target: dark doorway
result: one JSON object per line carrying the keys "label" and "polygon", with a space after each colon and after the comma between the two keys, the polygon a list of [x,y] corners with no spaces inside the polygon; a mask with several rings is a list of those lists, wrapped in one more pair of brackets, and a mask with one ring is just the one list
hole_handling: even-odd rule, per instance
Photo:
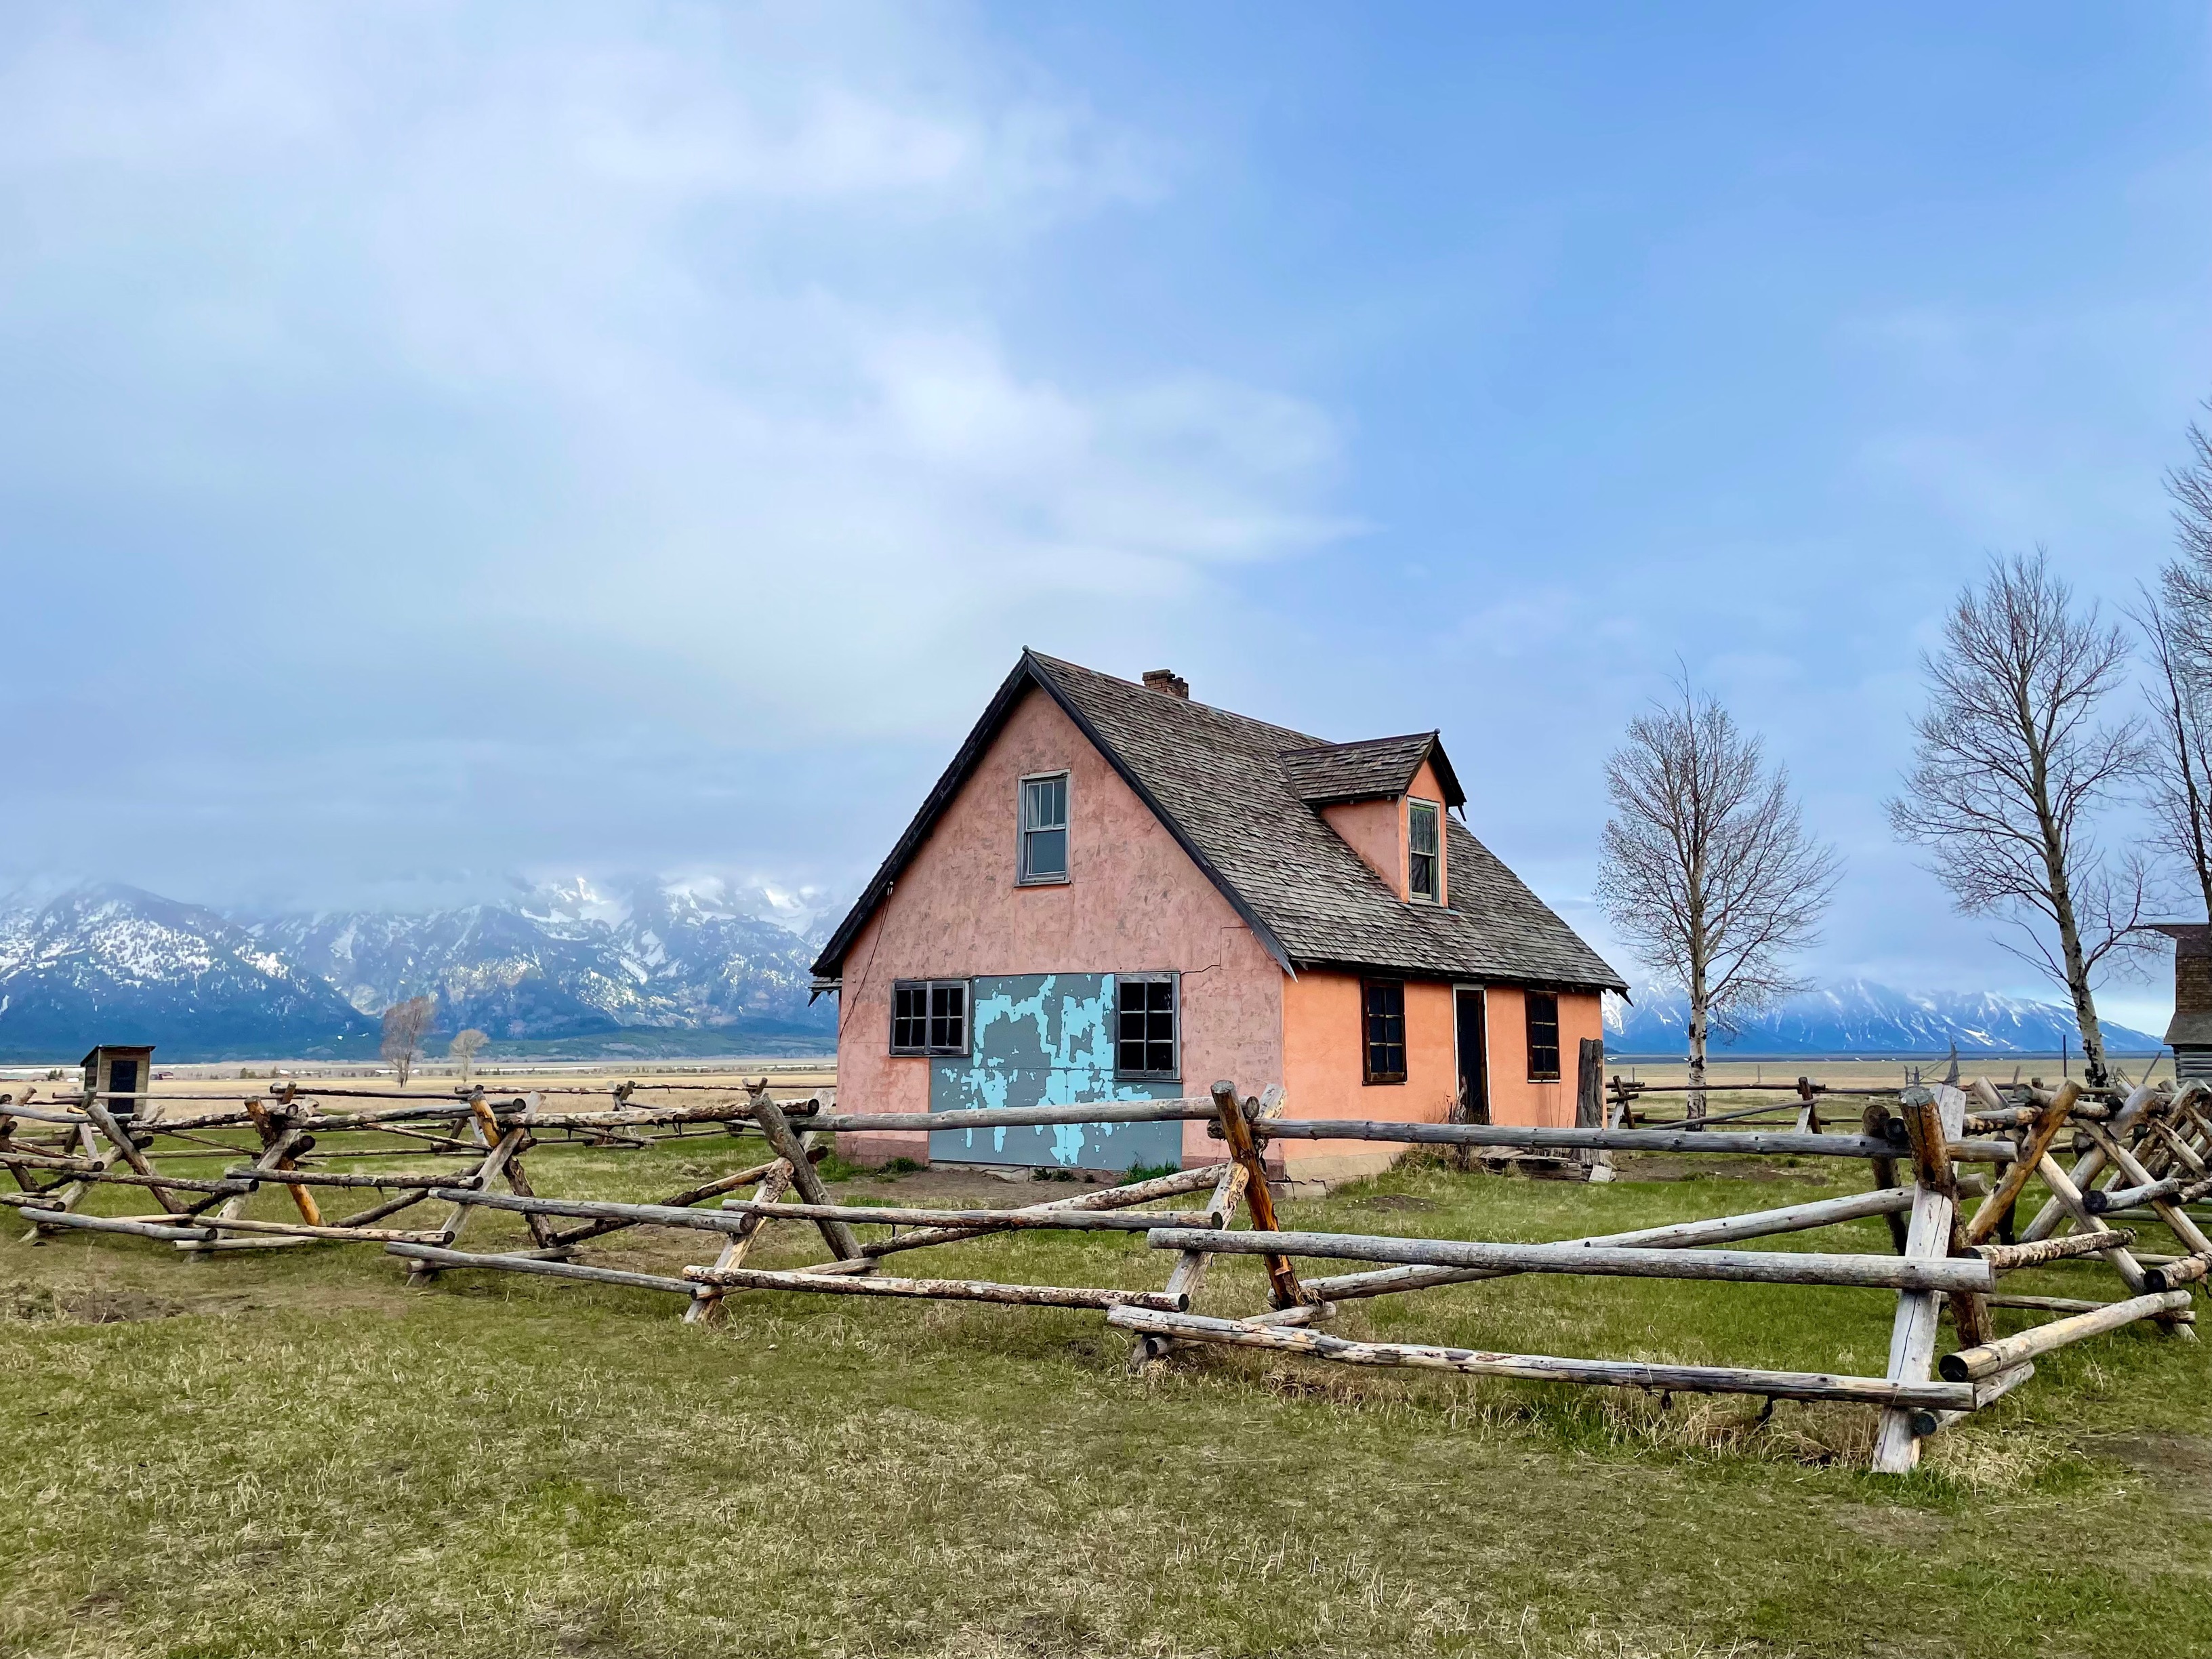
{"label": "dark doorway", "polygon": [[1491,1121],[1487,1083],[1485,992],[1481,988],[1458,988],[1455,993],[1455,1024],[1461,1121],[1482,1125]]}
{"label": "dark doorway", "polygon": [[[108,1089],[112,1094],[132,1095],[141,1091],[137,1062],[134,1060],[116,1059],[110,1062]],[[118,1118],[131,1116],[139,1103],[133,1099],[114,1099],[108,1103],[112,1114]]]}

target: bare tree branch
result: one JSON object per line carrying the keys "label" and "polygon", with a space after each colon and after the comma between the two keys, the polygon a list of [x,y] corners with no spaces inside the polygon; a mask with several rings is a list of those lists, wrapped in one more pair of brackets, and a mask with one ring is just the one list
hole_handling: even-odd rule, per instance
{"label": "bare tree branch", "polygon": [[2102,723],[2103,703],[2124,683],[2130,647],[2121,629],[2104,623],[2094,604],[2081,609],[2039,547],[2032,556],[1993,560],[1982,581],[1962,591],[1946,623],[1944,651],[1922,659],[1929,702],[1914,724],[1917,748],[1903,795],[1887,803],[1894,833],[1929,853],[1929,866],[1964,913],[1992,915],[2016,930],[2004,947],[2068,989],[2093,1083],[2108,1077],[2093,991],[2100,967],[2151,948],[2142,927],[2152,890],[2148,868],[2133,856],[2112,865],[2094,841],[2094,817],[2116,791],[2141,774],[2148,754],[2139,720]]}
{"label": "bare tree branch", "polygon": [[2189,461],[2166,476],[2179,553],[2161,572],[2157,597],[2144,593],[2139,611],[2130,613],[2145,638],[2156,674],[2148,689],[2155,742],[2144,797],[2159,830],[2152,845],[2190,873],[2212,920],[2212,439],[2194,422],[2188,428]]}
{"label": "bare tree branch", "polygon": [[480,1029],[468,1028],[457,1032],[448,1044],[447,1055],[460,1060],[464,1084],[471,1079],[476,1057],[489,1041],[488,1035]]}
{"label": "bare tree branch", "polygon": [[1704,1116],[1707,1039],[1711,1024],[1732,1033],[1737,1017],[1802,988],[1782,966],[1787,956],[1812,944],[1840,872],[1836,854],[1808,835],[1789,791],[1786,769],[1765,767],[1761,740],[1741,732],[1716,700],[1695,695],[1686,678],[1676,684],[1678,701],[1631,720],[1626,742],[1607,761],[1606,776],[1613,812],[1602,834],[1603,862],[1595,894],[1611,924],[1662,978],[1682,987],[1689,999],[1690,1115]]}
{"label": "bare tree branch", "polygon": [[438,999],[433,994],[404,1000],[388,1007],[382,1017],[381,1057],[395,1067],[399,1086],[405,1087],[423,1040],[434,1020]]}

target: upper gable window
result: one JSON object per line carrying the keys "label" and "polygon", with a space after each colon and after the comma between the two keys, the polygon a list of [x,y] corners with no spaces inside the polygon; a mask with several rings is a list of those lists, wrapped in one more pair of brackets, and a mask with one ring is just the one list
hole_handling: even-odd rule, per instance
{"label": "upper gable window", "polygon": [[1069,775],[1062,772],[1021,779],[1019,785],[1019,841],[1018,880],[1023,884],[1062,883],[1068,879],[1067,847]]}
{"label": "upper gable window", "polygon": [[1411,896],[1440,903],[1442,897],[1442,859],[1439,810],[1436,803],[1415,799],[1408,800],[1408,884]]}

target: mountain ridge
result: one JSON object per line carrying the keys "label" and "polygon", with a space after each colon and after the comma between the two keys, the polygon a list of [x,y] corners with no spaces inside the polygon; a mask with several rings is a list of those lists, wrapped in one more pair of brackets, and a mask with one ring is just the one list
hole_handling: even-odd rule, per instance
{"label": "mountain ridge", "polygon": [[377,1053],[381,1010],[405,996],[434,993],[441,1005],[432,1041],[475,1025],[510,1054],[555,1044],[564,1053],[698,1054],[725,1035],[724,1052],[819,1053],[834,1045],[834,1004],[811,1002],[810,964],[817,940],[753,912],[750,896],[693,884],[635,883],[605,896],[580,880],[497,902],[413,913],[350,910],[229,915],[117,884],[89,884],[0,915],[0,1060],[69,1060],[91,1042],[152,1042],[171,1058],[372,1058]]}
{"label": "mountain ridge", "polygon": [[[1741,1019],[1734,1036],[1715,1031],[1709,1048],[1714,1058],[1863,1054],[1942,1054],[1954,1047],[1962,1054],[2057,1054],[2063,1043],[2079,1052],[2080,1038],[2072,1012],[2063,1005],[1985,993],[1911,992],[1853,977],[1793,996]],[[1684,994],[1646,988],[1626,1006],[1608,998],[1605,1036],[1608,1050],[1624,1054],[1680,1055],[1686,1053],[1687,1002]],[[2109,1053],[2151,1055],[2164,1047],[2161,1038],[2110,1021],[2100,1021]]]}

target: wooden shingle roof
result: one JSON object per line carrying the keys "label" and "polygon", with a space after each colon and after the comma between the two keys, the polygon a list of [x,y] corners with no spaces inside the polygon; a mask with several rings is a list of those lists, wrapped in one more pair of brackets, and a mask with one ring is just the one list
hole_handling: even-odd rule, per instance
{"label": "wooden shingle roof", "polygon": [[1445,815],[1449,906],[1404,902],[1321,817],[1320,803],[1401,793],[1423,760],[1429,760],[1455,805],[1462,798],[1435,733],[1340,745],[1026,651],[917,815],[816,962],[817,975],[835,978],[847,950],[988,747],[1016,704],[1032,685],[1050,695],[1159,818],[1287,971],[1329,967],[1404,974],[1416,977],[1626,990],[1620,976],[1455,819]]}
{"label": "wooden shingle roof", "polygon": [[1278,757],[1292,793],[1308,804],[1321,805],[1392,798],[1405,794],[1424,762],[1430,763],[1444,792],[1446,807],[1462,806],[1466,799],[1440,744],[1438,732],[1432,732],[1343,744],[1322,744],[1286,750]]}

